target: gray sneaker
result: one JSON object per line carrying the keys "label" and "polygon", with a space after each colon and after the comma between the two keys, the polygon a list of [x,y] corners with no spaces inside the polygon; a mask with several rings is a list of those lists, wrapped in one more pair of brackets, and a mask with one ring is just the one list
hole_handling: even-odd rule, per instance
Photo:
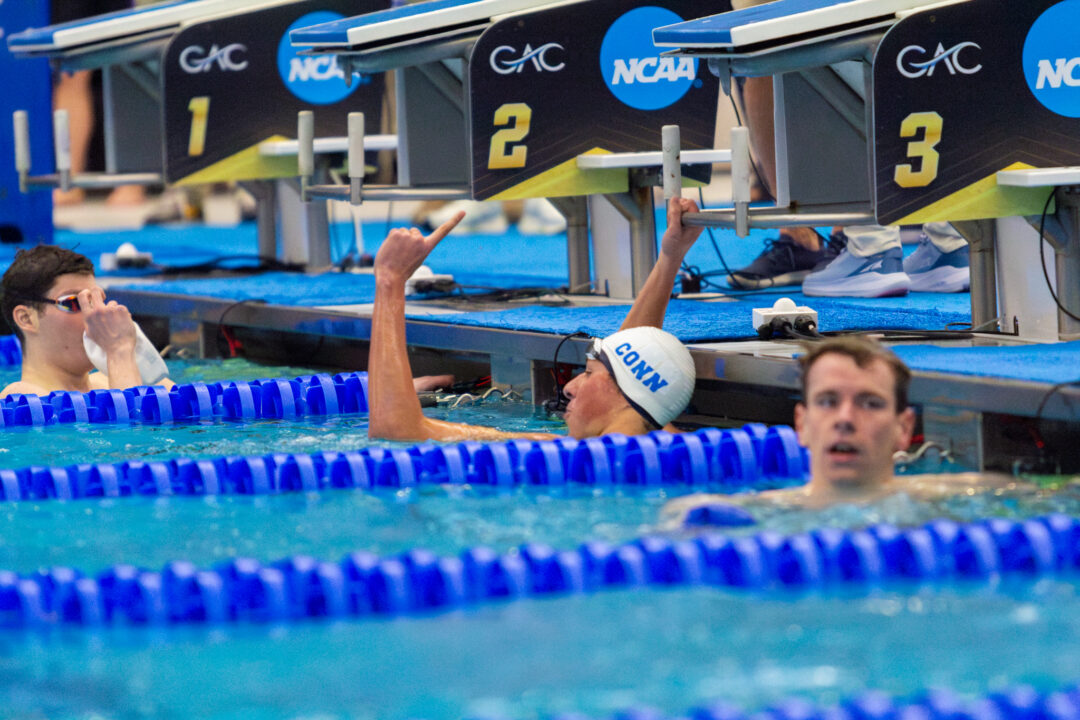
{"label": "gray sneaker", "polygon": [[903,267],[903,252],[899,246],[865,257],[859,257],[850,253],[846,248],[828,265],[809,274],[803,281],[803,293],[808,296],[839,297],[886,297],[907,295],[911,282]]}
{"label": "gray sneaker", "polygon": [[731,273],[728,277],[728,282],[731,287],[739,289],[759,289],[777,286],[799,285],[815,267],[836,257],[838,250],[818,234],[821,250],[811,251],[795,243],[791,237],[782,234],[779,238],[769,238],[762,253],[746,268]]}

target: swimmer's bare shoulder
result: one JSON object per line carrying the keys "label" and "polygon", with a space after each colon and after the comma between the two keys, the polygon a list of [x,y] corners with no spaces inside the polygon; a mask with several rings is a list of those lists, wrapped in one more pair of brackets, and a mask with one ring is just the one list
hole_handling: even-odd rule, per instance
{"label": "swimmer's bare shoulder", "polygon": [[699,493],[674,499],[665,504],[659,518],[664,525],[680,526],[687,514],[695,508],[718,503],[741,506],[754,505],[770,505],[819,509],[841,502],[859,504],[870,503],[891,495],[902,493],[919,500],[934,500],[956,495],[971,494],[989,491],[1004,491],[1034,489],[1034,485],[1002,473],[970,472],[896,476],[888,486],[860,495],[844,495],[811,491],[809,484],[798,487],[732,495]]}
{"label": "swimmer's bare shoulder", "polygon": [[20,380],[9,384],[0,391],[0,398],[13,394],[22,394],[47,395],[48,391],[44,388],[29,382],[25,382]]}
{"label": "swimmer's bare shoulder", "polygon": [[896,492],[904,492],[915,498],[924,499],[932,499],[961,494],[971,494],[984,491],[1035,488],[1032,484],[1009,475],[993,472],[967,472],[957,473],[923,474],[897,477]]}
{"label": "swimmer's bare shoulder", "polygon": [[698,493],[673,499],[663,506],[660,513],[660,525],[676,527],[682,525],[687,514],[696,508],[714,504],[732,505],[741,507],[757,505],[774,505],[795,507],[812,505],[812,498],[806,487],[771,490],[749,493],[732,494]]}

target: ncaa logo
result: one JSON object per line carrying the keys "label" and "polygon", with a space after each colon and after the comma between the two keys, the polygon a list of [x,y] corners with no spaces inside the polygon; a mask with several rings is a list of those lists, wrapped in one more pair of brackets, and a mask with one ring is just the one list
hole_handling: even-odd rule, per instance
{"label": "ncaa logo", "polygon": [[1031,26],[1024,44],[1022,58],[1024,76],[1029,88],[1037,100],[1050,111],[1062,116],[1073,118],[1080,117],[1080,36],[1076,31],[1080,18],[1080,0],[1066,0],[1047,9]]}
{"label": "ncaa logo", "polygon": [[279,42],[277,60],[279,73],[286,87],[299,99],[312,104],[331,104],[343,100],[365,82],[361,77],[359,82],[354,81],[351,87],[346,84],[344,74],[338,65],[336,57],[331,55],[315,56],[300,56],[289,42],[289,33],[295,29],[342,19],[343,15],[328,11],[318,11],[303,16],[290,25]]}
{"label": "ncaa logo", "polygon": [[652,29],[681,22],[682,18],[670,10],[653,6],[645,6],[629,11],[616,20],[609,28],[602,42],[600,53],[600,68],[604,81],[613,95],[626,105],[641,110],[657,110],[671,105],[681,99],[696,81],[698,60],[691,57],[660,56],[660,50],[652,43]]}

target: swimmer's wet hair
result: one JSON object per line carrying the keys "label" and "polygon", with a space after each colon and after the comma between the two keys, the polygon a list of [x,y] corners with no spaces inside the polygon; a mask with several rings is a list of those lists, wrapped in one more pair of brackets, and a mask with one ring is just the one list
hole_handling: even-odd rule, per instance
{"label": "swimmer's wet hair", "polygon": [[897,412],[901,412],[908,407],[908,393],[911,376],[909,368],[890,350],[871,338],[861,335],[844,335],[806,346],[807,352],[799,357],[801,372],[801,391],[805,402],[807,394],[806,381],[812,366],[822,357],[829,354],[839,354],[851,357],[858,367],[865,368],[876,360],[881,360],[891,369],[894,379],[894,394]]}
{"label": "swimmer's wet hair", "polygon": [[20,249],[0,282],[0,312],[20,341],[25,339],[13,319],[13,310],[20,304],[40,308],[42,303],[28,299],[43,297],[60,275],[70,274],[91,275],[95,273],[93,263],[84,255],[53,245],[39,245],[29,249]]}

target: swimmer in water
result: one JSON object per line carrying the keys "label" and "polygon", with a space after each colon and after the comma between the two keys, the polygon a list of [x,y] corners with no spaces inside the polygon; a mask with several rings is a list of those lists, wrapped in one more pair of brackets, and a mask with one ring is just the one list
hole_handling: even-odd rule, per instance
{"label": "swimmer in water", "polygon": [[[563,391],[570,400],[565,416],[569,435],[578,438],[593,437],[609,433],[636,435],[663,428],[674,430],[670,423],[686,408],[694,388],[695,372],[692,356],[678,339],[661,329],[674,281],[685,255],[703,229],[682,226],[682,213],[698,211],[694,201],[673,197],[667,208],[668,226],[662,238],[660,254],[618,333],[594,340],[588,351],[586,369],[567,384]],[[414,391],[405,335],[405,282],[438,244],[465,215],[460,212],[426,237],[417,228],[392,230],[377,253],[374,264],[376,291],[373,311],[369,367],[369,437],[396,440],[489,441],[513,438],[546,439],[556,436],[544,433],[513,433],[489,427],[450,422],[424,417]]]}
{"label": "swimmer in water", "polygon": [[[154,384],[171,387],[173,383],[166,377],[167,369],[151,346],[141,354],[157,360],[143,363],[152,377],[144,377],[140,363],[140,344],[150,345],[133,320],[128,309],[115,301],[107,301],[104,290],[96,283],[93,263],[83,255],[50,244],[17,251],[13,262],[3,276],[0,304],[5,319],[21,342],[23,359],[20,380],[10,384],[0,391],[0,397],[15,393],[45,395],[52,391],[70,391],[87,392],[93,389],[122,388]],[[92,372],[95,368],[84,345],[84,335],[96,344],[104,358],[107,372]]]}
{"label": "swimmer in water", "polygon": [[979,473],[897,476],[894,472],[894,454],[910,447],[916,413],[908,404],[909,370],[895,354],[866,336],[853,335],[830,339],[814,345],[800,359],[803,400],[795,407],[794,424],[801,443],[811,452],[811,479],[802,487],[738,496],[700,493],[673,500],[662,509],[662,520],[678,523],[691,509],[715,503],[738,504],[762,502],[816,508],[840,503],[867,504],[901,492],[916,498],[932,499],[977,489],[1004,488],[1017,484],[1012,477]]}

